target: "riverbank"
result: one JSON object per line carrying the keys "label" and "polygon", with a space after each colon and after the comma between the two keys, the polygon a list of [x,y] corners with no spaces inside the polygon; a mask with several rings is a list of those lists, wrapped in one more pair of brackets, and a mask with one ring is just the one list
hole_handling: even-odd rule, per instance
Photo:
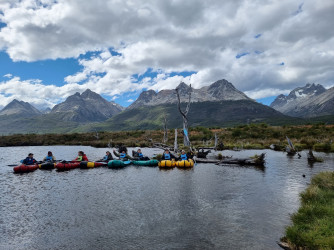
{"label": "riverbank", "polygon": [[[294,144],[297,150],[310,149],[317,151],[328,152],[334,152],[334,145],[332,141],[334,137],[334,126],[318,124],[316,125],[292,126],[270,126],[266,124],[252,124],[235,127],[227,128],[222,128],[214,127],[210,128],[202,127],[193,127],[189,129],[189,134],[193,147],[213,147],[215,142],[215,133],[220,141],[224,145],[223,149],[268,149],[273,144],[280,150],[284,150],[287,144],[286,139],[287,135]],[[0,137],[0,146],[33,146],[56,145],[80,145],[98,147],[118,146],[122,144],[129,147],[152,147],[156,144],[162,142],[163,134],[163,130],[137,130],[133,131],[118,131],[112,132],[108,131],[85,133],[59,134],[23,134],[3,136]],[[165,144],[173,147],[175,132],[173,128],[168,131],[168,140]],[[183,139],[181,129],[178,129],[178,143],[182,148]]]}
{"label": "riverbank", "polygon": [[298,211],[298,212],[292,215],[292,219],[293,225],[288,227],[286,230],[286,236],[282,238],[282,241],[287,243],[291,249],[334,249],[334,172],[323,172],[312,178],[311,185],[300,195],[301,199],[301,206]]}

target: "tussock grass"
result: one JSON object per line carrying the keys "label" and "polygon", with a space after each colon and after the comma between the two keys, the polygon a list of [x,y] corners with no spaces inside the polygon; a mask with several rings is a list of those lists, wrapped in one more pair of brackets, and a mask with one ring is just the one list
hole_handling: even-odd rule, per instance
{"label": "tussock grass", "polygon": [[334,172],[324,172],[319,174],[312,179],[311,184],[300,196],[301,198],[301,206],[297,213],[292,215],[292,219],[293,225],[288,227],[286,230],[286,236],[281,240],[288,242],[291,247],[295,249],[334,249]]}

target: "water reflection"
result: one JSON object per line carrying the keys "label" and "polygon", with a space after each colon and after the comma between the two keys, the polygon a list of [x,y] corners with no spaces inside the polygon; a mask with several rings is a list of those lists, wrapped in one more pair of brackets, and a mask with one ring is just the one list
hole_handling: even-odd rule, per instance
{"label": "water reflection", "polygon": [[[58,159],[62,158],[66,160],[73,159],[79,150],[83,150],[90,159],[100,159],[107,149],[97,149],[89,147],[76,147],[55,146],[51,147],[32,147],[0,148],[0,232],[0,249],[108,249],[112,248],[119,249],[137,248],[150,249],[172,248],[205,249],[280,249],[275,242],[282,236],[284,229],[290,222],[290,214],[297,210],[299,203],[299,193],[304,190],[314,174],[326,170],[333,170],[334,154],[316,154],[324,159],[324,163],[314,163],[313,167],[309,166],[304,152],[299,160],[297,156],[288,157],[283,152],[266,151],[266,167],[262,169],[227,165],[219,166],[212,164],[198,164],[192,168],[159,168],[130,166],[120,169],[110,169],[103,167],[92,169],[76,169],[63,172],[38,170],[32,173],[15,175],[7,164],[13,164],[30,152],[34,152],[36,159],[42,159],[47,151],[51,150]],[[236,157],[248,157],[262,152],[257,150],[238,151],[224,151],[223,155],[232,155]],[[149,156],[160,153],[160,150],[143,148],[143,153]]]}

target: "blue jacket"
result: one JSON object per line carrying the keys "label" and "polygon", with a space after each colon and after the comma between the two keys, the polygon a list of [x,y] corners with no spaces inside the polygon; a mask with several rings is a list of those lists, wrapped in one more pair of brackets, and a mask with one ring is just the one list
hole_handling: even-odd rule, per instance
{"label": "blue jacket", "polygon": [[173,157],[175,160],[176,157],[172,154],[171,153],[167,154],[163,153],[162,158],[162,160],[171,160]]}
{"label": "blue jacket", "polygon": [[23,160],[23,163],[27,165],[32,165],[36,163],[36,160],[34,158],[26,157],[27,158]]}
{"label": "blue jacket", "polygon": [[181,160],[187,160],[188,159],[187,154],[181,154],[180,157]]}

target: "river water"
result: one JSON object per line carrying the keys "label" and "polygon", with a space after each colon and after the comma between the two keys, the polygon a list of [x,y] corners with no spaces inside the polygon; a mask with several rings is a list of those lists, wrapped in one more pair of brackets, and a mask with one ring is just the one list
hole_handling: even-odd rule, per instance
{"label": "river water", "polygon": [[[64,172],[41,170],[25,174],[14,174],[12,168],[6,165],[16,163],[32,151],[37,161],[43,158],[50,149],[58,159],[73,160],[79,150],[83,150],[91,160],[95,160],[102,157],[107,149],[99,149],[81,146],[52,146],[48,147],[10,147],[0,148],[0,249],[280,249],[276,242],[284,233],[284,229],[290,222],[290,215],[299,208],[299,195],[308,185],[312,176],[321,171],[334,170],[334,154],[314,153],[324,159],[324,163],[316,163],[312,166],[308,165],[305,151],[301,157],[288,157],[284,153],[267,150],[223,151],[223,155],[248,156],[265,152],[267,164],[264,170],[251,167],[227,166],[219,166],[212,164],[197,164],[193,169],[187,170],[180,169],[162,170],[158,168],[130,166],[119,170],[105,168],[85,169],[76,169]],[[149,156],[162,152],[156,149],[143,149],[143,153]]]}

